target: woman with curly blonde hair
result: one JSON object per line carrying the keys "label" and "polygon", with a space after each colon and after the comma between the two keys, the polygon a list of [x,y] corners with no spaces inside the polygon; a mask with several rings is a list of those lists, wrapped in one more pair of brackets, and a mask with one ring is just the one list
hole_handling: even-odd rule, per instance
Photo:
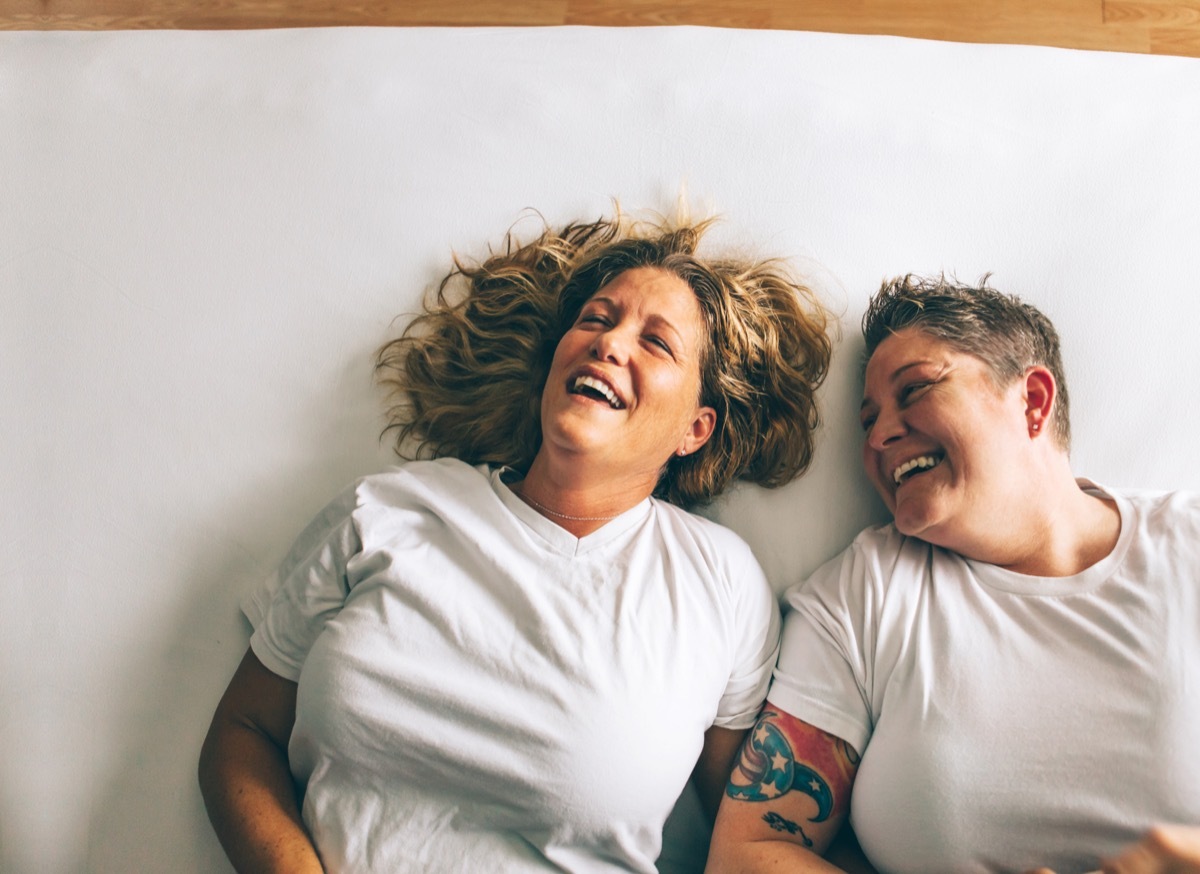
{"label": "woman with curly blonde hair", "polygon": [[354,483],[308,526],[261,600],[263,612],[246,655],[215,713],[201,756],[201,784],[216,831],[239,870],[267,871],[654,871],[664,821],[691,775],[709,812],[714,811],[734,753],[762,703],[778,646],[779,618],[775,598],[748,546],[731,531],[689,512],[739,479],[774,487],[800,476],[812,459],[817,390],[830,360],[826,310],[783,262],[700,256],[696,249],[711,223],[631,222],[620,217],[551,230],[522,245],[509,235],[501,251],[474,265],[458,260],[424,313],[379,353],[376,370],[393,399],[389,425],[405,465]]}

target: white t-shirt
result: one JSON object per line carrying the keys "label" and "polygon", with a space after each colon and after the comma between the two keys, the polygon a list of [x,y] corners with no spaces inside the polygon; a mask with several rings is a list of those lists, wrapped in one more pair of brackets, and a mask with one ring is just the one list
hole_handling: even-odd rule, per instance
{"label": "white t-shirt", "polygon": [[264,590],[246,612],[264,611],[250,645],[269,670],[300,683],[289,758],[296,779],[306,785],[302,814],[329,872],[653,871],[665,819],[685,786],[709,727],[745,728],[754,723],[777,652],[779,621],[776,600],[748,546],[730,530],[650,498],[581,539],[532,510],[503,484],[500,471],[446,459],[416,463],[361,480],[332,502],[298,539],[272,593]]}
{"label": "white t-shirt", "polygon": [[769,699],[784,710],[845,740],[863,754],[852,795],[851,819],[865,852],[879,870],[889,872],[996,872],[1048,867],[1061,874],[1095,870],[1098,860],[1134,840],[1153,822],[1200,823],[1200,495],[1100,492],[1114,497],[1122,515],[1118,545],[1108,557],[1074,577],[1040,578],[1008,572],[902,536],[890,525],[864,531],[847,550],[788,593],[783,646]]}

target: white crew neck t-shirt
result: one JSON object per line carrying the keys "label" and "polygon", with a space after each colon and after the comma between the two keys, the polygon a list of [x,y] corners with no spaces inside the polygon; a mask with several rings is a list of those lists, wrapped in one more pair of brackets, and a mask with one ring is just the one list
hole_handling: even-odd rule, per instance
{"label": "white crew neck t-shirt", "polygon": [[294,775],[305,788],[303,814],[328,872],[653,871],[664,823],[691,774],[708,727],[748,728],[761,705],[777,650],[779,623],[776,600],[748,546],[729,529],[650,498],[585,537],[577,538],[525,505],[503,482],[500,471],[445,459],[413,463],[357,482],[327,506],[299,538],[276,581],[255,595],[246,614],[262,614],[250,646],[267,668],[298,683],[297,717],[288,753]]}
{"label": "white crew neck t-shirt", "polygon": [[774,705],[850,743],[863,756],[851,796],[851,820],[864,850],[880,872],[1019,872],[1045,866],[1061,874],[1088,872],[1157,822],[1200,824],[1200,495],[1106,491],[1083,479],[1080,488],[1116,499],[1122,531],[1111,555],[1073,577],[1030,577],[971,560],[899,533],[891,524],[863,531],[846,550],[788,593],[782,651],[769,697]]}

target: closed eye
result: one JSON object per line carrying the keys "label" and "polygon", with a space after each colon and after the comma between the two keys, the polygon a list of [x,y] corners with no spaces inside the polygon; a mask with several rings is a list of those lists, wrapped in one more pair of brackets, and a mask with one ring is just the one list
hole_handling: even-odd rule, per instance
{"label": "closed eye", "polygon": [[647,337],[647,341],[660,349],[669,355],[674,357],[672,349],[666,341],[659,337],[651,335]]}
{"label": "closed eye", "polygon": [[924,382],[919,382],[906,385],[901,389],[899,398],[902,403],[910,403],[934,383],[926,381]]}

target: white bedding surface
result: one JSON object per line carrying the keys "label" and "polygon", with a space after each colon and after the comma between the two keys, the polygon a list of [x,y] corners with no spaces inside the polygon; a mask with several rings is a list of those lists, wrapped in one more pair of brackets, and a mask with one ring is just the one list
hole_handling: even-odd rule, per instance
{"label": "white bedding surface", "polygon": [[[247,583],[268,571],[312,513],[345,481],[390,463],[370,356],[458,252],[481,255],[528,206],[556,222],[606,213],[614,196],[626,207],[671,210],[679,192],[727,217],[714,241],[796,259],[845,321],[833,371],[822,395],[825,420],[817,463],[803,480],[776,492],[745,488],[711,510],[749,540],[778,589],[801,577],[883,513],[857,469],[858,319],[867,297],[886,275],[947,271],[969,280],[991,270],[993,284],[1038,302],[1061,328],[1071,389],[1077,471],[1109,485],[1198,488],[1200,220],[1200,61],[1039,48],[946,44],[893,38],[691,28],[634,29],[554,28],[0,34],[0,483],[5,497],[0,537],[7,608],[0,619],[0,870],[7,872],[228,872],[195,789],[195,758],[212,709],[247,642],[236,604]],[[696,827],[682,819],[668,845],[680,871],[696,861]]]}

